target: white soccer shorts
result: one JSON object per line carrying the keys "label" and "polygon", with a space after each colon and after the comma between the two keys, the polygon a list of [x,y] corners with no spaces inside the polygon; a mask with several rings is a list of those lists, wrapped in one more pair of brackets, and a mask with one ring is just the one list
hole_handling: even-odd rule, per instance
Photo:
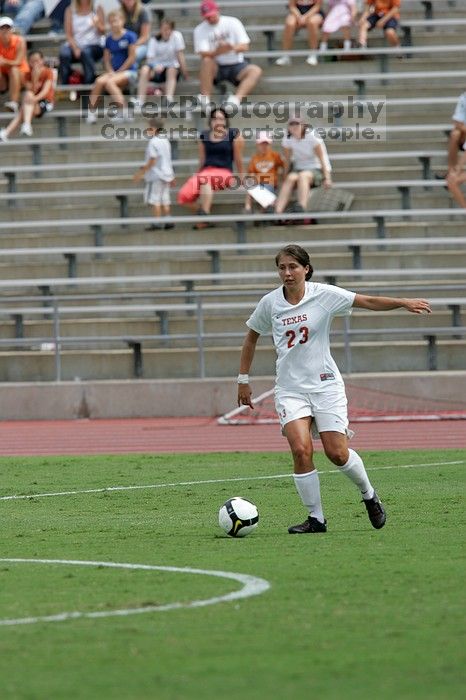
{"label": "white soccer shorts", "polygon": [[354,434],[349,428],[347,408],[347,400],[344,385],[340,384],[333,384],[323,391],[319,392],[297,392],[275,387],[275,405],[282,431],[287,423],[300,418],[311,416],[313,420],[312,425],[312,434],[316,439],[321,432],[332,431],[344,434],[351,438]]}

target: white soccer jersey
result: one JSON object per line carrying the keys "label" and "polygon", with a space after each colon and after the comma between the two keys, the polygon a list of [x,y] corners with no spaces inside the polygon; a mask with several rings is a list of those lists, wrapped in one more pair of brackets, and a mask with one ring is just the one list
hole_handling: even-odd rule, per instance
{"label": "white soccer jersey", "polygon": [[260,334],[272,333],[277,356],[276,369],[276,384],[279,388],[306,392],[323,391],[328,385],[343,381],[337,366],[330,353],[329,332],[333,317],[337,315],[349,315],[352,311],[355,293],[336,286],[310,282],[306,282],[305,293],[302,300],[296,305],[289,304],[285,299],[283,286],[274,290],[263,297],[246,323],[248,327]]}

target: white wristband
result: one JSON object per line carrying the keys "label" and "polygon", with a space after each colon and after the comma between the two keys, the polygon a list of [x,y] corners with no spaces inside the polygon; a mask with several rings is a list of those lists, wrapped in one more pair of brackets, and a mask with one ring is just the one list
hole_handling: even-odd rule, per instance
{"label": "white wristband", "polygon": [[249,375],[247,374],[239,374],[237,379],[237,383],[240,384],[249,384]]}

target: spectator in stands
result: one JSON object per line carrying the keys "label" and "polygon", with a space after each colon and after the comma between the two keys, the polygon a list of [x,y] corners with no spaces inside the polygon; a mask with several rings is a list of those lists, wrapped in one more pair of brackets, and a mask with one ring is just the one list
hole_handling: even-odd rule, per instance
{"label": "spectator in stands", "polygon": [[378,28],[382,29],[387,40],[391,46],[396,47],[400,46],[400,42],[396,31],[398,26],[400,4],[401,0],[367,0],[366,7],[361,16],[359,23],[359,44],[361,48],[367,48],[367,33],[373,29]]}
{"label": "spectator in stands", "polygon": [[276,213],[283,213],[295,187],[297,191],[298,202],[294,207],[294,212],[302,212],[307,211],[310,189],[322,185],[327,188],[332,187],[331,166],[323,139],[314,132],[310,126],[305,124],[300,117],[290,117],[288,124],[288,132],[284,137],[282,143],[284,150],[286,176],[278,196],[275,207]]}
{"label": "spectator in stands", "polygon": [[449,171],[447,178],[447,182],[449,190],[455,200],[462,208],[466,209],[466,198],[462,191],[460,186],[466,182],[466,170],[463,169],[466,165],[466,143],[463,146],[464,151],[462,155],[458,160],[457,165]]}
{"label": "spectator in stands", "polygon": [[0,92],[9,91],[9,100],[5,103],[5,107],[13,112],[17,112],[19,107],[19,101],[22,83],[24,75],[28,72],[29,68],[26,58],[26,45],[24,39],[12,32],[13,22],[11,18],[5,16],[0,18]]}
{"label": "spectator in stands", "polygon": [[114,102],[118,105],[120,112],[112,118],[122,121],[125,104],[122,88],[135,81],[137,77],[135,58],[137,37],[135,33],[124,28],[124,16],[120,10],[114,10],[108,14],[108,20],[110,27],[110,32],[106,37],[104,53],[103,57],[105,72],[98,77],[92,89],[89,99],[89,111],[86,119],[87,123],[92,124],[96,122],[97,118],[95,110],[99,96],[105,91],[110,94]]}
{"label": "spectator in stands", "polygon": [[[282,42],[282,47],[284,52],[288,51],[292,48],[295,34],[302,28],[307,28],[309,46],[311,51],[306,61],[308,65],[317,66],[317,50],[319,39],[319,30],[322,25],[324,18],[324,14],[321,8],[322,4],[322,0],[288,0],[289,12],[285,20]],[[286,53],[276,60],[276,65],[281,66],[288,66],[291,62],[291,57]]]}
{"label": "spectator in stands", "polygon": [[[284,171],[285,164],[280,154],[271,148],[272,140],[265,130],[258,134],[256,141],[256,152],[251,159],[248,167],[247,174],[254,176],[255,185],[274,194],[275,194],[278,186],[279,180]],[[253,197],[248,192],[246,196],[244,209],[245,213],[250,213],[252,210]],[[273,212],[273,207],[270,208],[266,206],[261,209]]]}
{"label": "spectator in stands", "polygon": [[344,50],[351,50],[351,27],[353,24],[357,13],[356,0],[329,0],[328,5],[328,12],[322,26],[322,39],[320,45],[320,50],[327,50],[328,46],[328,37],[341,29],[343,34],[344,42],[343,46]]}
{"label": "spectator in stands", "polygon": [[169,19],[165,19],[161,22],[159,32],[149,40],[147,49],[146,64],[141,68],[138,86],[138,99],[135,103],[136,108],[140,108],[146,96],[148,82],[151,80],[164,88],[168,103],[173,99],[180,71],[184,78],[188,80],[188,74],[184,50],[185,46],[183,35],[175,29],[175,22]]}
{"label": "spectator in stands", "polygon": [[95,62],[101,60],[103,55],[102,41],[105,30],[105,22],[104,11],[100,5],[95,8],[93,0],[73,0],[71,4],[65,11],[65,30],[67,42],[61,46],[59,54],[60,64],[59,68],[60,80],[61,84],[68,84],[72,70],[72,63],[79,62],[83,68],[83,81],[87,86],[95,82]]}
{"label": "spectator in stands", "polygon": [[262,69],[258,66],[245,61],[244,52],[249,50],[250,39],[243,25],[239,19],[231,16],[221,15],[219,7],[215,0],[205,0],[201,3],[200,10],[203,20],[194,30],[194,51],[201,56],[200,67],[200,77],[201,101],[207,101],[210,96],[214,82],[223,80],[228,81],[234,85],[236,89],[235,94],[228,96],[227,103],[238,106],[243,98],[249,94],[257,83],[262,73]]}
{"label": "spectator in stands", "polygon": [[[175,183],[174,172],[171,157],[171,148],[170,141],[163,132],[163,120],[154,118],[149,121],[148,135],[150,139],[146,149],[145,162],[133,176],[133,180],[138,183],[143,177],[146,183],[144,195],[144,202],[152,207],[153,215],[159,222],[163,214],[169,217],[171,213],[170,204],[170,186]],[[145,230],[158,230],[175,228],[173,223],[153,223]]]}
{"label": "spectator in stands", "polygon": [[449,135],[448,158],[448,172],[455,170],[458,162],[458,152],[463,148],[466,141],[466,92],[464,92],[459,99],[454,113],[452,117],[453,124],[453,128]]}
{"label": "spectator in stands", "polygon": [[[24,36],[28,34],[32,26],[40,19],[46,15],[46,6],[44,0],[8,0],[7,7],[11,9],[6,13],[15,17],[15,27],[17,32]],[[51,22],[51,27],[50,34],[55,35],[63,31],[63,26],[64,20],[63,13],[70,0],[65,0],[61,2],[57,1],[57,7],[47,13]]]}
{"label": "spectator in stands", "polygon": [[146,57],[151,30],[151,19],[148,11],[142,5],[141,0],[120,0],[121,11],[123,12],[125,29],[133,32],[137,35],[137,40],[135,45],[136,49],[136,63],[138,67]]}
{"label": "spectator in stands", "polygon": [[25,90],[22,101],[22,105],[18,113],[6,128],[0,131],[0,141],[7,141],[16,128],[21,124],[20,133],[26,136],[32,136],[33,132],[31,124],[33,117],[39,118],[44,114],[51,111],[54,106],[54,77],[53,70],[45,65],[42,52],[36,50],[29,53],[29,71],[25,76]]}
{"label": "spectator in stands", "polygon": [[[178,193],[178,202],[195,210],[197,198],[200,198],[200,206],[196,211],[201,217],[210,214],[214,191],[223,190],[234,184],[233,167],[233,162],[241,180],[243,175],[243,156],[244,140],[238,129],[229,127],[228,117],[224,109],[218,108],[211,112],[208,123],[209,128],[201,132],[199,140],[199,170],[187,180]],[[193,227],[197,230],[209,227],[214,225],[204,221],[200,221]]]}

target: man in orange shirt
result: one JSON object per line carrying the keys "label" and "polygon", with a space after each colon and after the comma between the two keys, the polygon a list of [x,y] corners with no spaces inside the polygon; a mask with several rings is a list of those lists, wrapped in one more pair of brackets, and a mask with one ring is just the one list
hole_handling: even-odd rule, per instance
{"label": "man in orange shirt", "polygon": [[401,46],[398,38],[396,30],[398,26],[400,2],[402,0],[369,0],[359,22],[359,45],[363,48],[367,48],[367,33],[374,28],[378,28],[382,29],[388,42],[393,47]]}
{"label": "man in orange shirt", "polygon": [[25,40],[21,37],[12,33],[13,22],[10,17],[0,17],[0,92],[5,92],[8,88],[10,100],[5,103],[5,107],[13,112],[17,112],[19,107],[19,99],[22,82],[22,76],[29,70],[26,58],[26,47]]}
{"label": "man in orange shirt", "polygon": [[5,129],[0,129],[0,141],[6,142],[12,133],[19,125],[22,121],[20,133],[26,136],[32,136],[33,133],[31,123],[33,117],[41,117],[44,113],[49,112],[53,109],[54,103],[54,77],[53,70],[44,64],[43,55],[40,51],[32,51],[29,55],[29,61],[30,71],[24,75],[25,83],[25,90],[21,107],[19,111]]}
{"label": "man in orange shirt", "polygon": [[[283,173],[284,169],[284,162],[280,154],[271,148],[272,140],[265,131],[261,131],[258,135],[256,141],[256,152],[251,159],[248,168],[248,175],[252,175],[254,180],[254,184],[275,194],[278,185],[279,175]],[[249,192],[246,196],[244,211],[249,214],[252,210],[252,198]]]}

